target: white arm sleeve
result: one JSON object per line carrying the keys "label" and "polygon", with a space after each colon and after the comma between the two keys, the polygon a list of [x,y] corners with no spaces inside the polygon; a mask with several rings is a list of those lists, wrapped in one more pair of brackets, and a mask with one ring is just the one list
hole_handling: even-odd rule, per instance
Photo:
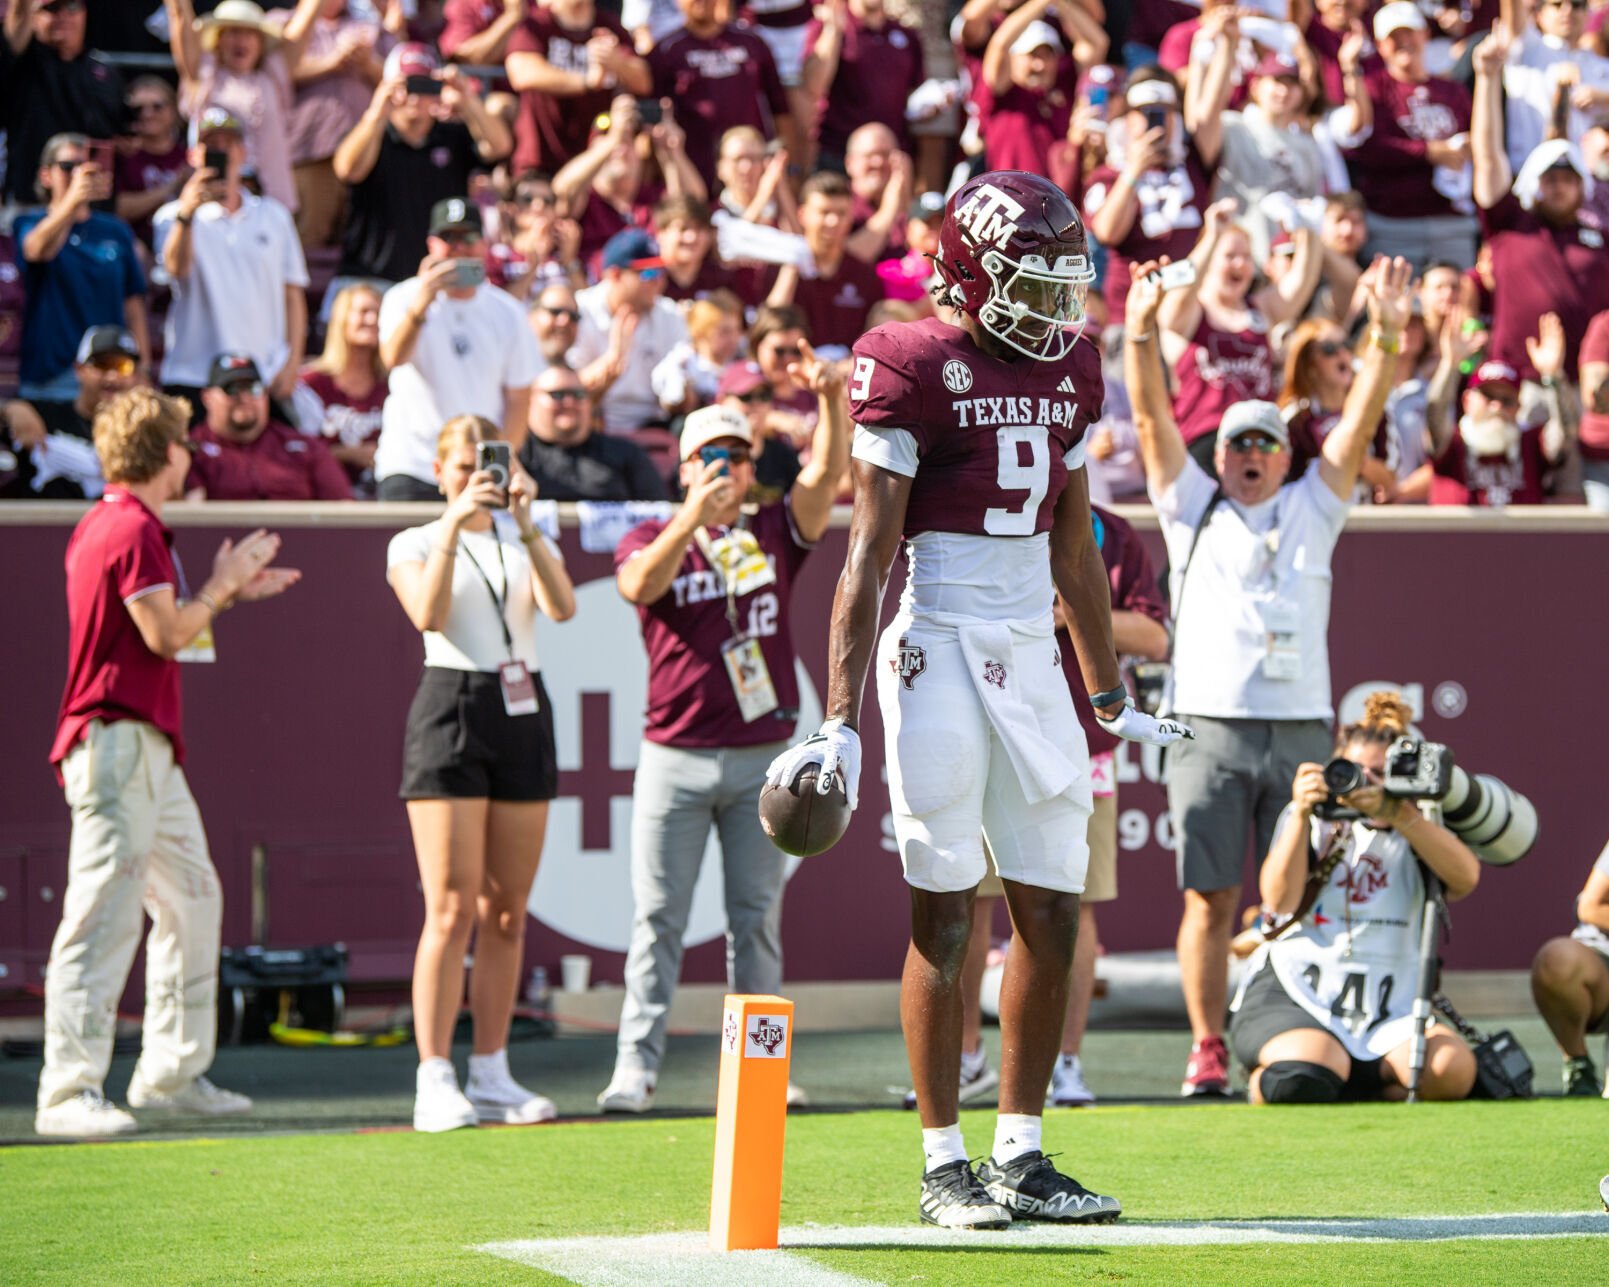
{"label": "white arm sleeve", "polygon": [[908,430],[897,428],[870,428],[856,423],[852,443],[852,456],[906,477],[914,477],[917,473],[919,453],[915,438]]}

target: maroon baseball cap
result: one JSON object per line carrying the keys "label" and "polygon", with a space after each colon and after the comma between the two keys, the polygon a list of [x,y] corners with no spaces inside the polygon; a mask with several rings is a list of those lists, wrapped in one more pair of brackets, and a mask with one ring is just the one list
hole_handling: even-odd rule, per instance
{"label": "maroon baseball cap", "polygon": [[1274,52],[1266,52],[1250,73],[1254,77],[1266,77],[1300,79],[1300,68],[1297,60],[1288,55]]}
{"label": "maroon baseball cap", "polygon": [[716,392],[717,399],[728,397],[742,397],[769,384],[757,363],[750,361],[740,361],[729,364],[722,373],[719,379]]}
{"label": "maroon baseball cap", "polygon": [[1488,386],[1505,384],[1517,391],[1521,385],[1520,377],[1516,369],[1504,362],[1496,360],[1488,360],[1479,366],[1471,379],[1469,387],[1483,392]]}
{"label": "maroon baseball cap", "polygon": [[411,75],[433,75],[441,69],[440,61],[431,46],[421,43],[402,43],[393,48],[387,56],[382,73],[388,78],[404,78]]}

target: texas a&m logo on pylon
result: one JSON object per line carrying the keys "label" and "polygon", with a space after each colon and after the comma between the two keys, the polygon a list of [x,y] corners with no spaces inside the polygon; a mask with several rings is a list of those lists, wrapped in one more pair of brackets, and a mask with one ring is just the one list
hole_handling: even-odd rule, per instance
{"label": "texas a&m logo on pylon", "polygon": [[779,1059],[786,1057],[787,1047],[788,1019],[784,1016],[753,1015],[750,1019],[744,1053],[745,1057]]}
{"label": "texas a&m logo on pylon", "polygon": [[890,659],[890,666],[899,676],[905,688],[911,690],[917,677],[925,671],[926,667],[925,651],[922,647],[910,645],[906,637],[902,636],[899,641],[897,655]]}

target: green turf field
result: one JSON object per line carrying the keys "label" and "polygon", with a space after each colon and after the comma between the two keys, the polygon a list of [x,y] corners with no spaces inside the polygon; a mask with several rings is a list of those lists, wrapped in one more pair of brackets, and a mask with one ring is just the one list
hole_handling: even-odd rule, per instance
{"label": "green turf field", "polygon": [[[0,1284],[537,1284],[567,1279],[475,1249],[506,1241],[698,1231],[706,1226],[714,1124],[703,1116],[464,1131],[439,1137],[397,1132],[188,1139],[0,1149]],[[1609,1167],[1609,1104],[1551,1099],[1522,1104],[1255,1109],[1238,1106],[1121,1106],[1047,1114],[1046,1139],[1068,1170],[1125,1202],[1124,1230],[1202,1221],[1538,1212],[1598,1212],[1597,1181]],[[1602,1234],[1554,1238],[1273,1245],[1155,1246],[1012,1246],[1016,1231],[975,1235],[961,1247],[807,1247],[784,1258],[833,1282],[998,1284],[1076,1281],[1139,1283],[1520,1285],[1609,1281],[1609,1215],[1601,1215]],[[897,1111],[801,1114],[790,1119],[782,1217],[784,1226],[881,1226],[919,1232],[915,1216],[919,1155],[913,1117]],[[987,1151],[993,1112],[963,1114],[971,1152]],[[606,1264],[590,1259],[591,1282],[672,1282],[672,1276],[632,1271],[609,1279]],[[745,1281],[781,1281],[764,1260]]]}

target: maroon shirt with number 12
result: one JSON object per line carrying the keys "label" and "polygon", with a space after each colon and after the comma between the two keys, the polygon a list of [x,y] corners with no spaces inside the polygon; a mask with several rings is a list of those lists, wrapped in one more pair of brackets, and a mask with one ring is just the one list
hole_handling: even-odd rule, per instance
{"label": "maroon shirt with number 12", "polygon": [[[734,636],[727,614],[726,585],[695,542],[691,543],[669,591],[653,603],[637,606],[648,660],[648,685],[645,739],[658,744],[699,749],[754,746],[788,739],[793,735],[799,704],[789,606],[796,577],[812,547],[794,526],[790,500],[763,507],[746,522],[774,569],[775,582],[735,598],[738,629],[757,639],[778,699],[778,711],[745,723],[720,649]],[[616,549],[615,570],[653,542],[667,526],[664,520],[648,520],[628,532]],[[727,529],[711,529],[711,540],[724,536]]]}

